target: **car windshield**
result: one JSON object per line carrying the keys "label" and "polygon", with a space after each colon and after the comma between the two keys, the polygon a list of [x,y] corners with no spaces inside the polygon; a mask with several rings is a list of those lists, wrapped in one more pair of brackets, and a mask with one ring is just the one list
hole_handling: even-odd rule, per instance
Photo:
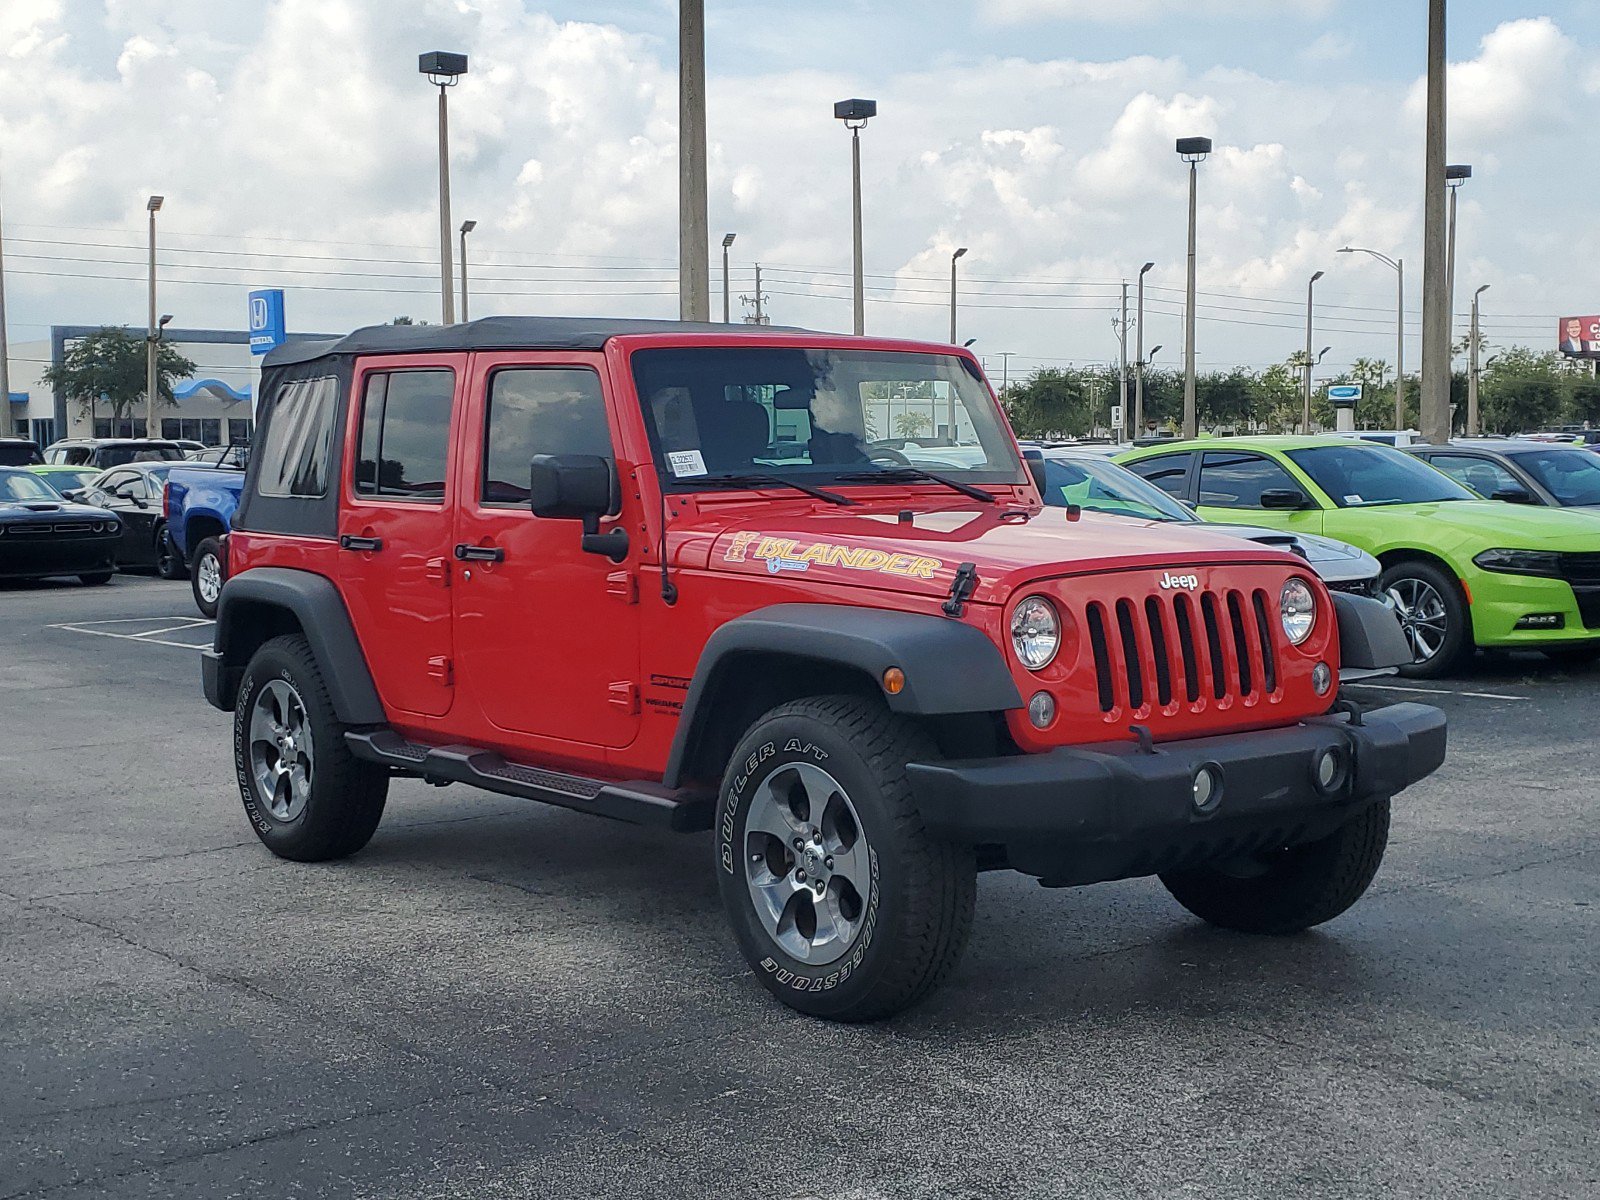
{"label": "car windshield", "polygon": [[63,493],[69,490],[80,489],[89,485],[100,473],[97,469],[87,468],[75,470],[52,470],[48,472],[38,473],[38,477],[49,487],[59,493]]}
{"label": "car windshield", "polygon": [[32,442],[0,441],[0,465],[17,466],[35,464],[43,461],[37,448]]}
{"label": "car windshield", "polygon": [[1600,456],[1588,450],[1565,450],[1551,447],[1520,452],[1510,455],[1518,465],[1530,474],[1564,506],[1600,506]]}
{"label": "car windshield", "polygon": [[112,467],[134,462],[159,461],[181,461],[184,455],[178,447],[171,445],[150,446],[133,443],[102,446],[98,452],[98,462],[103,467]]}
{"label": "car windshield", "polygon": [[1195,523],[1200,520],[1192,512],[1160,489],[1128,469],[1102,458],[1053,458],[1047,456],[1044,461],[1046,484],[1043,495],[1046,505],[1059,506],[1077,505],[1086,510],[1158,521]]}
{"label": "car windshield", "polygon": [[1288,455],[1340,508],[1479,499],[1473,493],[1430,466],[1402,451],[1369,443],[1312,447],[1287,451]]}
{"label": "car windshield", "polygon": [[1021,482],[1021,463],[988,389],[965,358],[953,355],[773,347],[643,349],[631,356],[635,382],[663,479],[693,489],[700,477],[765,475],[816,483],[860,483],[862,475],[918,469],[972,484]]}
{"label": "car windshield", "polygon": [[20,502],[55,501],[60,498],[36,476],[30,472],[17,470],[3,469],[0,473],[0,501]]}

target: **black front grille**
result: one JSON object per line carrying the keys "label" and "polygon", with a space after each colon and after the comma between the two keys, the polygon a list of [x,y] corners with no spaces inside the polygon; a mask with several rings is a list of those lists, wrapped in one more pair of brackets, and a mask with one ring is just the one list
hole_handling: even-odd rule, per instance
{"label": "black front grille", "polygon": [[1600,588],[1575,588],[1574,590],[1581,620],[1587,629],[1600,629]]}
{"label": "black front grille", "polygon": [[1563,553],[1558,555],[1563,578],[1575,585],[1593,585],[1600,586],[1600,553]]}
{"label": "black front grille", "polygon": [[1165,707],[1177,699],[1196,704],[1203,695],[1216,700],[1275,692],[1278,678],[1266,592],[1202,592],[1197,603],[1187,594],[1146,598],[1143,604],[1129,597],[1107,604],[1096,600],[1086,605],[1086,625],[1095,666],[1100,711],[1110,712],[1122,702],[1132,711],[1154,705]]}

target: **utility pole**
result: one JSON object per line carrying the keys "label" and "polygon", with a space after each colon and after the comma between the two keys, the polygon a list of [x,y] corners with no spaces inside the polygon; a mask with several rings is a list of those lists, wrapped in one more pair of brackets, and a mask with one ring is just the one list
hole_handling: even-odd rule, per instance
{"label": "utility pole", "polygon": [[704,0],[680,0],[680,125],[679,134],[680,320],[709,322],[709,249],[706,158],[707,154],[704,27]]}
{"label": "utility pole", "polygon": [[4,417],[0,429],[0,434],[11,433],[10,387],[5,302],[3,211],[0,211],[0,417]]}
{"label": "utility pole", "polygon": [[1437,445],[1447,445],[1450,435],[1451,358],[1446,203],[1446,131],[1447,127],[1446,52],[1446,0],[1429,0],[1425,219],[1421,431],[1425,441]]}
{"label": "utility pole", "polygon": [[[1128,300],[1129,284],[1125,279],[1121,285],[1121,313],[1120,320],[1116,322],[1119,345],[1119,367],[1117,404],[1125,405],[1127,394],[1127,346],[1128,324]],[[1112,435],[1114,441],[1120,442],[1121,437],[1114,429]],[[1125,408],[1124,415],[1124,428],[1127,422],[1127,413]]]}
{"label": "utility pole", "polygon": [[148,224],[148,301],[146,399],[146,438],[157,437],[156,415],[158,380],[157,357],[157,341],[158,335],[156,303],[156,214],[163,206],[164,196],[154,195],[147,200]]}
{"label": "utility pole", "polygon": [[1140,270],[1138,277],[1136,329],[1135,380],[1135,398],[1131,440],[1136,440],[1145,434],[1145,360],[1144,343],[1145,309],[1144,299],[1145,277],[1155,264],[1148,261]]}
{"label": "utility pole", "polygon": [[1008,375],[1009,359],[1015,352],[1000,352],[999,355],[1002,359],[1002,377],[1001,400],[1003,405],[1008,392]]}
{"label": "utility pole", "polygon": [[1468,407],[1466,422],[1466,434],[1470,437],[1478,436],[1480,429],[1480,410],[1479,399],[1480,377],[1480,296],[1492,286],[1487,284],[1479,287],[1473,295],[1469,339]]}
{"label": "utility pole", "polygon": [[745,318],[745,322],[759,326],[767,324],[768,320],[764,314],[763,304],[764,300],[761,283],[761,265],[757,262],[754,267],[755,285],[754,295],[741,295],[741,304],[753,305],[753,316]]}

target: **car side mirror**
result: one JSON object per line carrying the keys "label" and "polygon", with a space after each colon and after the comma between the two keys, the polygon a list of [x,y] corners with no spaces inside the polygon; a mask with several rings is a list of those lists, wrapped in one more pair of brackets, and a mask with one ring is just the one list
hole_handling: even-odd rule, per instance
{"label": "car side mirror", "polygon": [[1261,508],[1271,510],[1298,510],[1308,507],[1308,499],[1304,493],[1297,489],[1286,488],[1282,489],[1267,489],[1259,495],[1259,504]]}
{"label": "car side mirror", "polygon": [[1518,487],[1508,487],[1496,490],[1491,494],[1491,499],[1515,504],[1535,504],[1535,497],[1526,489]]}
{"label": "car side mirror", "polygon": [[84,493],[82,489],[67,489],[62,492],[63,499],[72,502],[81,502]]}
{"label": "car side mirror", "polygon": [[599,532],[599,518],[617,511],[619,492],[614,464],[600,456],[582,455],[535,455],[530,462],[529,504],[534,516],[557,519],[576,519],[582,522],[581,550],[603,555],[615,562],[621,562],[627,555],[630,541],[625,530],[618,528],[603,534]]}
{"label": "car side mirror", "polygon": [[1023,460],[1036,487],[1042,495],[1046,492],[1046,473],[1044,456],[1042,451],[1036,448],[1023,448],[1022,453]]}

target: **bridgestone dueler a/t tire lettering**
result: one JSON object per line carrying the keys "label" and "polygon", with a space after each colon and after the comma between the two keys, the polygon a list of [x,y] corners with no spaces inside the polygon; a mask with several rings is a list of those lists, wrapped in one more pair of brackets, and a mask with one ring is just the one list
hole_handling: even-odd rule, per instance
{"label": "bridgestone dueler a/t tire lettering", "polygon": [[1331,835],[1319,841],[1280,851],[1270,859],[1262,859],[1262,873],[1242,876],[1214,869],[1167,872],[1159,877],[1171,894],[1190,912],[1215,925],[1248,933],[1293,934],[1340,916],[1363,895],[1377,873],[1387,845],[1392,802],[1383,800],[1373,803]]}
{"label": "bridgestone dueler a/t tire lettering", "polygon": [[[252,656],[241,681],[234,714],[234,754],[237,777],[245,810],[258,837],[275,855],[303,863],[348,857],[366,845],[379,825],[384,809],[389,778],[386,768],[353,757],[344,740],[345,726],[338,721],[321,672],[306,640],[297,634],[269,639]],[[304,707],[315,753],[309,800],[293,820],[281,821],[272,814],[253,777],[250,760],[250,719],[259,691],[275,679],[287,683]]]}
{"label": "bridgestone dueler a/t tire lettering", "polygon": [[[724,907],[745,956],[762,985],[788,1006],[811,1015],[844,1022],[864,1022],[888,1017],[920,1001],[946,978],[959,960],[970,933],[975,902],[976,868],[972,849],[935,841],[926,833],[912,799],[905,763],[937,759],[937,749],[926,732],[906,718],[891,713],[878,701],[851,696],[830,696],[787,703],[763,715],[735,748],[723,782],[718,811],[715,866]],[[769,933],[755,910],[746,879],[747,818],[754,796],[776,773],[793,764],[819,765],[840,784],[857,816],[870,847],[872,885],[861,914],[861,930],[839,959],[815,967],[790,956]]]}

